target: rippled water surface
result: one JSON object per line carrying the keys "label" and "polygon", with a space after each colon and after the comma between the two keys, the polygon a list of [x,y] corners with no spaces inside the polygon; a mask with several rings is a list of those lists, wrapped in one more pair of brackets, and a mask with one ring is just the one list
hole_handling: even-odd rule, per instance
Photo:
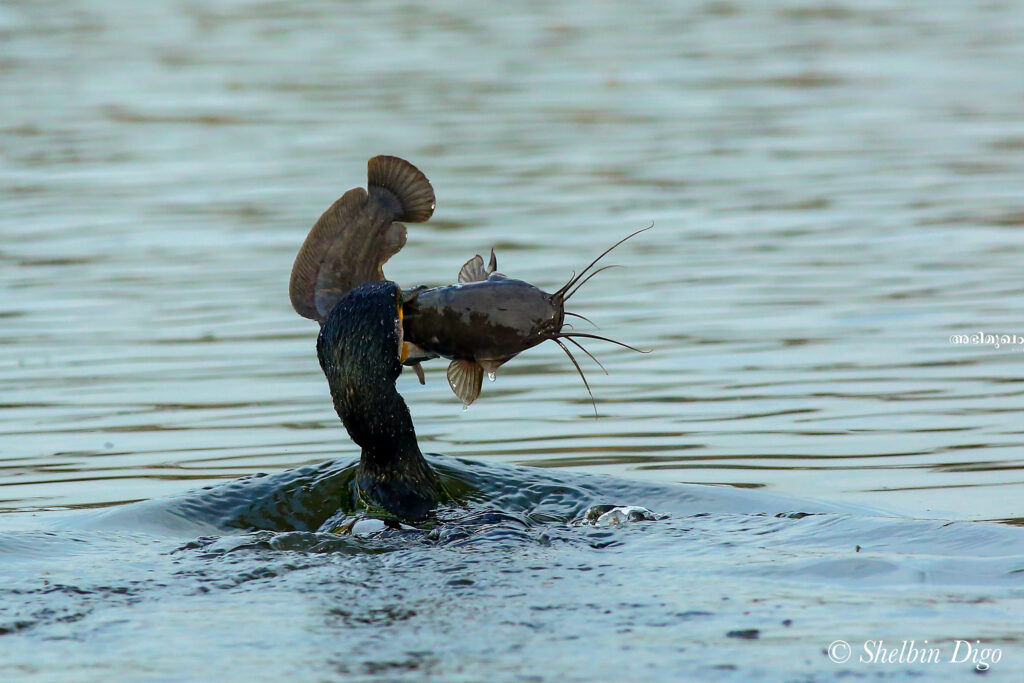
{"label": "rippled water surface", "polygon": [[[80,679],[214,677],[525,679],[828,678],[838,676],[965,676],[971,665],[835,665],[822,653],[832,640],[978,640],[1004,651],[995,676],[1024,672],[1024,564],[1023,345],[951,344],[951,334],[1024,334],[1024,43],[1024,11],[1015,3],[869,2],[537,3],[499,10],[469,3],[95,2],[0,5],[0,509],[0,675]],[[608,376],[583,357],[601,418],[558,348],[545,344],[515,359],[464,413],[435,361],[422,388],[410,372],[399,379],[424,450],[472,460],[439,460],[477,493],[445,512],[436,529],[336,536],[317,531],[345,464],[358,454],[335,416],[314,350],[315,325],[292,312],[286,292],[290,265],[313,220],[348,188],[365,184],[365,160],[381,152],[407,157],[430,177],[439,200],[432,220],[409,228],[408,245],[385,269],[401,285],[451,283],[465,259],[494,247],[502,271],[552,290],[618,238],[653,221],[656,227],[623,246],[569,307],[599,323],[602,333],[652,349],[646,356],[594,342]],[[584,510],[602,503],[646,506],[661,518],[608,528],[581,523]],[[314,480],[328,486],[316,503],[289,496]],[[260,472],[270,476],[203,493],[184,492]]]}

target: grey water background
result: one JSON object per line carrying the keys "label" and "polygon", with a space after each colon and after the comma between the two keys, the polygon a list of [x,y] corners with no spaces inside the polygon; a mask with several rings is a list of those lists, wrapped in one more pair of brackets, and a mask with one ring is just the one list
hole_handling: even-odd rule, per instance
{"label": "grey water background", "polygon": [[[848,676],[966,677],[970,664],[832,664],[822,652],[833,639],[941,642],[947,659],[956,637],[1003,649],[990,674],[1012,679],[1023,671],[1022,346],[952,345],[951,334],[1024,333],[1020,263],[1024,222],[1024,11],[1017,3],[562,2],[486,7],[472,3],[118,2],[5,2],[0,8],[0,492],[0,676],[59,680],[222,678],[513,680],[640,678],[823,679]],[[315,218],[348,188],[365,184],[365,160],[381,152],[407,157],[432,179],[439,205],[384,271],[402,285],[450,283],[466,258],[495,247],[501,271],[552,290],[617,238],[655,222],[610,259],[625,266],[594,278],[568,307],[597,321],[603,333],[653,350],[644,356],[594,342],[608,377],[583,357],[601,418],[559,349],[545,344],[513,360],[465,413],[446,386],[443,363],[429,366],[424,388],[408,373],[399,380],[424,450],[478,460],[482,491],[463,535],[357,537],[325,548],[323,536],[293,537],[281,529],[240,535],[202,520],[161,517],[142,525],[147,508],[109,506],[176,496],[200,486],[358,455],[335,416],[314,353],[315,326],[289,309],[286,278],[298,247]],[[581,509],[603,502],[644,505],[668,518],[614,528],[579,526]],[[550,481],[573,491],[541,515]],[[515,509],[505,522],[479,516],[480,509]]]}

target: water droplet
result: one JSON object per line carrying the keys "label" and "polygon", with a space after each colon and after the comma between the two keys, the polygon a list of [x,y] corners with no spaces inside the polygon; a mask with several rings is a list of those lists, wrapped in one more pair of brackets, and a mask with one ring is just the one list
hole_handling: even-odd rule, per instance
{"label": "water droplet", "polygon": [[493,382],[496,379],[496,375],[494,371],[489,371],[487,374],[488,379]]}
{"label": "water droplet", "polygon": [[468,409],[469,405],[464,403],[462,407],[462,412],[464,413],[468,411]]}

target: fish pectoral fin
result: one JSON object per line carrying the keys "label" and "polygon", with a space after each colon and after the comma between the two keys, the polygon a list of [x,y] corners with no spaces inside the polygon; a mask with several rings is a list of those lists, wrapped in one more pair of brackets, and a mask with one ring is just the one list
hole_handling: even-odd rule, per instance
{"label": "fish pectoral fin", "polygon": [[475,360],[457,359],[451,362],[447,371],[447,376],[450,386],[457,397],[467,406],[473,403],[479,395],[481,389],[484,370]]}
{"label": "fish pectoral fin", "polygon": [[425,377],[424,372],[420,363],[413,363],[412,367],[421,385],[425,385]]}
{"label": "fish pectoral fin", "polygon": [[484,267],[481,255],[476,255],[467,261],[461,268],[458,275],[458,283],[464,283],[482,281],[487,279],[488,274]]}
{"label": "fish pectoral fin", "polygon": [[408,366],[412,366],[425,361],[438,357],[438,355],[424,349],[418,345],[412,342],[404,342],[408,350],[408,355],[403,363]]}

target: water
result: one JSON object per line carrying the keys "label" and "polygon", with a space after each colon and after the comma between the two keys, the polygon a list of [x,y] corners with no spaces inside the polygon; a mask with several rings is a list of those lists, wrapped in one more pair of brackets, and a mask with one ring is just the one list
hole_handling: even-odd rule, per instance
{"label": "water", "polygon": [[[804,679],[810,674],[850,675],[857,668],[831,665],[820,653],[833,638],[898,640],[905,633],[946,647],[943,663],[897,669],[931,678],[962,677],[973,665],[949,663],[955,639],[969,637],[1005,651],[1005,671],[1015,671],[1024,551],[1024,530],[1014,526],[893,518],[737,489],[642,483],[572,473],[433,458],[447,486],[463,503],[443,508],[433,529],[370,530],[342,536],[317,531],[342,499],[353,469],[337,464],[314,466],[149,502],[68,515],[49,515],[51,529],[11,530],[0,536],[7,579],[4,591],[4,672],[85,680],[113,670],[180,679],[277,679],[288,675],[315,681],[341,674],[387,680],[546,680],[606,680],[610,671],[638,678]],[[611,523],[603,506],[643,500],[657,519]],[[26,642],[46,647],[46,660]],[[968,633],[956,616],[972,618]],[[239,528],[264,529],[238,536]]]}
{"label": "water", "polygon": [[[834,665],[822,652],[833,639],[940,640],[947,659],[957,637],[1004,649],[993,675],[1015,678],[1024,668],[1019,635],[1024,542],[1013,523],[1022,519],[1020,345],[951,345],[949,336],[981,331],[1022,335],[1019,269],[1024,184],[1023,11],[1010,3],[852,3],[536,4],[512,14],[453,3],[164,3],[152,6],[106,2],[9,3],[0,8],[0,500],[2,676],[61,679],[261,677],[477,680],[493,672],[498,679],[705,678],[824,678],[852,675],[963,677],[970,665]],[[184,491],[265,471],[273,488],[290,469],[357,455],[335,417],[314,353],[315,326],[292,313],[286,294],[289,266],[312,221],[346,189],[365,182],[365,160],[383,152],[407,157],[429,176],[439,197],[437,211],[385,270],[402,285],[451,283],[463,261],[494,246],[502,271],[551,290],[615,240],[653,221],[656,227],[620,249],[612,261],[627,266],[595,277],[569,306],[613,336],[654,350],[646,357],[594,343],[608,376],[584,358],[601,417],[559,349],[543,345],[508,363],[467,412],[449,392],[442,364],[428,364],[424,388],[410,374],[399,379],[424,449],[486,464],[449,464],[483,492],[444,518],[439,534],[381,531],[328,544],[273,522],[245,535],[224,518],[238,503]],[[575,524],[590,505],[641,505],[664,518],[606,528]],[[550,499],[554,479],[570,492]]]}

